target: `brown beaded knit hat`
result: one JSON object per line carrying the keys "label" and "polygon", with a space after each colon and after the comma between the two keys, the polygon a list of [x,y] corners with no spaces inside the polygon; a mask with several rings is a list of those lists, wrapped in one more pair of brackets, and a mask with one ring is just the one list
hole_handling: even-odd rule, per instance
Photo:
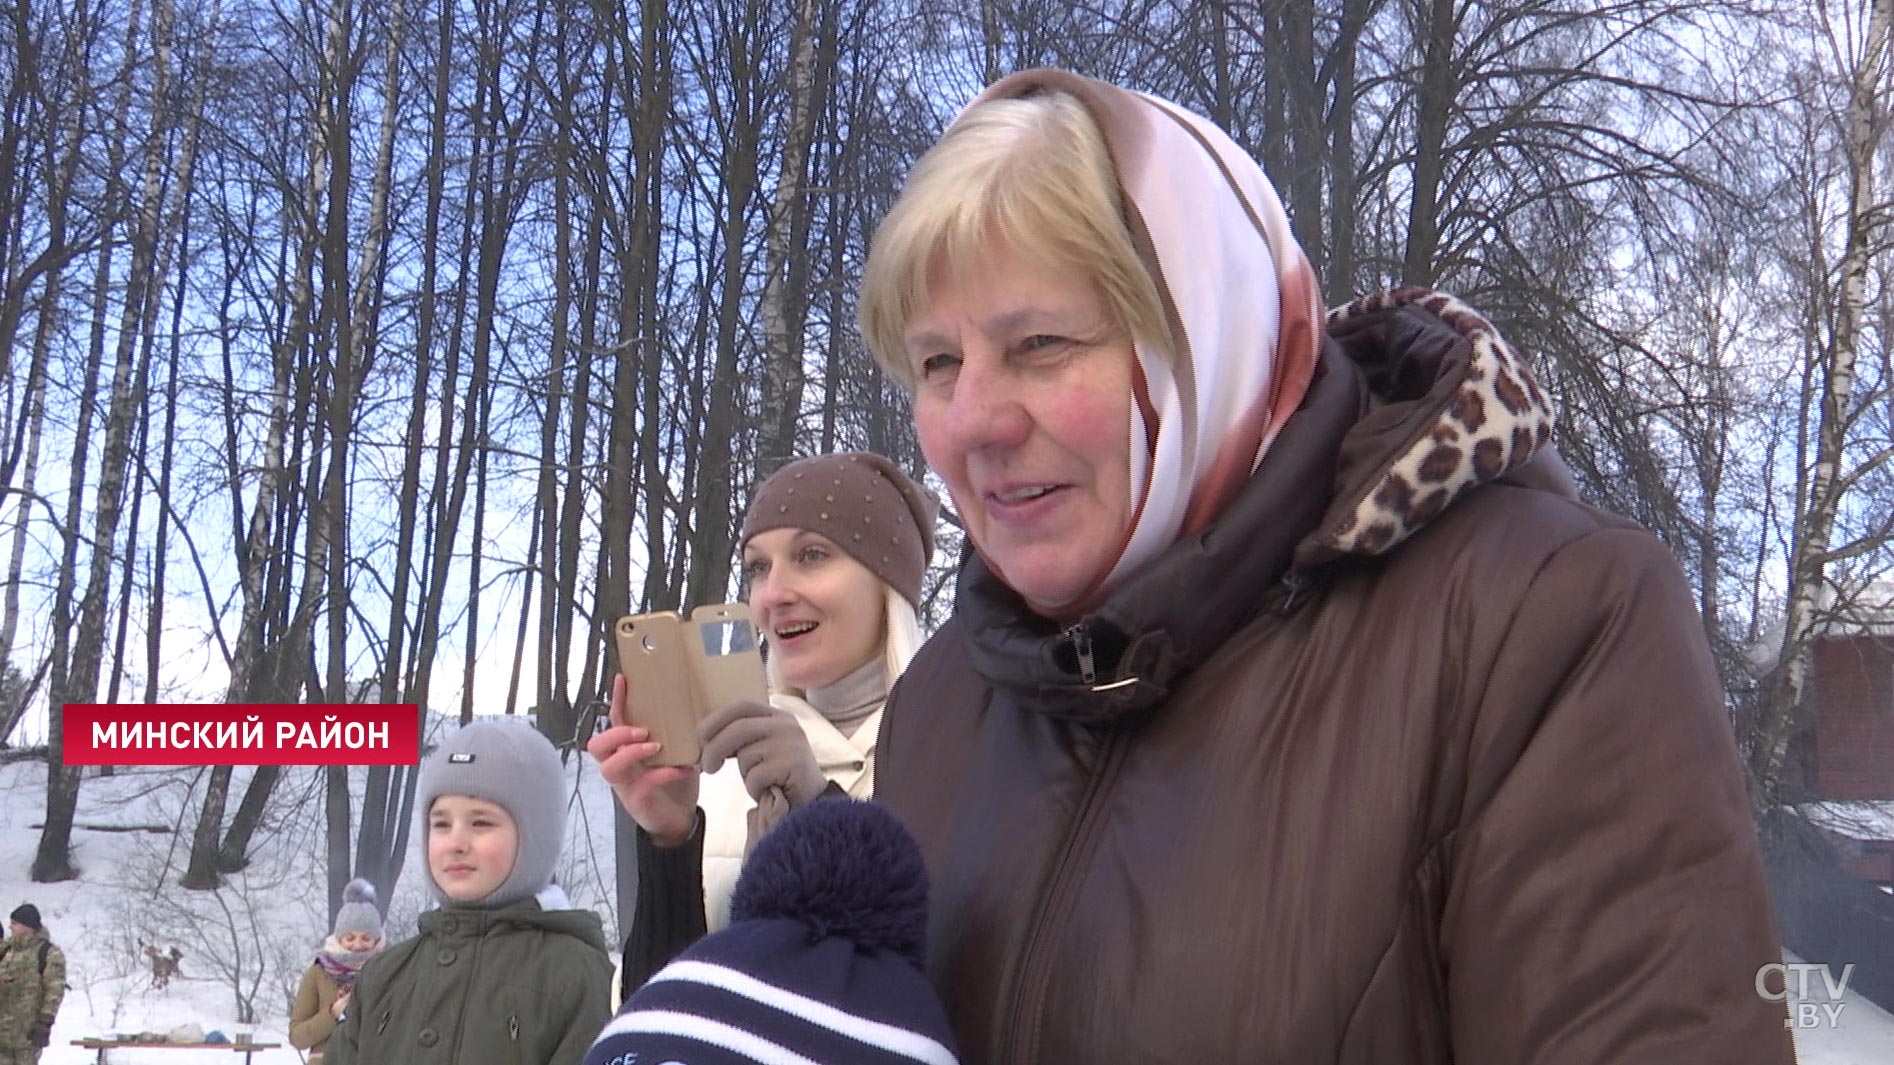
{"label": "brown beaded knit hat", "polygon": [[741,533],[740,547],[760,533],[781,528],[805,529],[825,536],[918,608],[923,574],[932,552],[938,500],[884,457],[869,452],[848,452],[798,460],[780,469],[755,489]]}

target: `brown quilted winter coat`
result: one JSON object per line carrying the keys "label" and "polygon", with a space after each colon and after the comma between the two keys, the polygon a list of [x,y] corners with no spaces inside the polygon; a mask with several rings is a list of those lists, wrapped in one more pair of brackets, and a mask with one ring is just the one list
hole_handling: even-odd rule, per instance
{"label": "brown quilted winter coat", "polygon": [[1283,1062],[1299,1065],[1760,1065],[1793,1061],[1782,1005],[1757,996],[1758,967],[1781,960],[1724,703],[1689,589],[1664,545],[1623,519],[1575,501],[1548,439],[1544,401],[1491,328],[1455,300],[1410,290],[1338,313],[1312,390],[1241,495],[1215,524],[1159,556],[1069,630],[1035,617],[970,554],[962,565],[955,618],[927,644],[896,688],[883,721],[877,794],[917,833],[933,876],[929,963],[969,1065]]}

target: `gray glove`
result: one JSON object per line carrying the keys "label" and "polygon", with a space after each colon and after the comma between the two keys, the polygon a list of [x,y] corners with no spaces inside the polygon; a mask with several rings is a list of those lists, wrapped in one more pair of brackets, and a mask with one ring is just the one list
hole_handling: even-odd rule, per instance
{"label": "gray glove", "polygon": [[767,789],[778,786],[792,807],[799,807],[820,797],[827,784],[801,726],[791,714],[762,703],[743,701],[721,708],[699,723],[698,735],[703,747],[701,767],[706,774],[717,771],[726,759],[736,758],[747,791],[754,800],[760,800]]}

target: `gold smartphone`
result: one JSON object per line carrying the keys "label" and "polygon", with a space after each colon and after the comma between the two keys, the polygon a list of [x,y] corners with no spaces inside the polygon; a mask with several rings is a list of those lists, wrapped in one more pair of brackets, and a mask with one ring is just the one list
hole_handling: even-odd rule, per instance
{"label": "gold smartphone", "polygon": [[624,616],[614,625],[614,642],[620,669],[627,678],[627,723],[647,728],[662,748],[648,763],[655,766],[697,765],[702,757],[696,724],[713,711],[736,700],[767,701],[767,686],[756,634],[747,606],[739,602],[700,606],[687,619],[673,611]]}

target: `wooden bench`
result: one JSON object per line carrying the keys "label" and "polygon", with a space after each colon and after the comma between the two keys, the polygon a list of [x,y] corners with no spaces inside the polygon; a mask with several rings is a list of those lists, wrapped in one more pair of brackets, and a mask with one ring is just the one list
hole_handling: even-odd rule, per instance
{"label": "wooden bench", "polygon": [[239,1043],[176,1043],[161,1041],[146,1041],[90,1038],[71,1040],[71,1045],[97,1050],[96,1065],[107,1065],[106,1050],[127,1049],[171,1049],[220,1050],[244,1053],[245,1065],[251,1065],[252,1055],[258,1051],[277,1048],[282,1044],[257,1042]]}

